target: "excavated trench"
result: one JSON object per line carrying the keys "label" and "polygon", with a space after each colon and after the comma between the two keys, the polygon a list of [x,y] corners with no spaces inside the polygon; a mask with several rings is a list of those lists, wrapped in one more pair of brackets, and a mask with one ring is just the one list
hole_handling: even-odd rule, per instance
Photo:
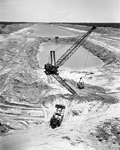
{"label": "excavated trench", "polygon": [[[31,48],[26,48],[26,46],[21,49],[21,52],[16,55],[12,55],[13,58],[10,65],[5,64],[6,69],[2,68],[0,81],[1,85],[0,108],[0,127],[1,131],[0,142],[0,150],[51,150],[49,149],[58,150],[116,150],[120,148],[120,130],[119,132],[120,124],[120,120],[119,118],[120,114],[119,110],[120,106],[119,101],[119,95],[113,91],[116,90],[119,94],[119,88],[115,86],[113,90],[113,85],[109,86],[109,73],[111,73],[111,77],[117,76],[118,80],[114,80],[113,84],[119,81],[119,76],[115,74],[116,68],[119,73],[119,57],[118,53],[110,52],[105,48],[99,45],[95,45],[92,38],[86,41],[83,46],[101,59],[105,62],[105,67],[99,67],[91,72],[91,70],[86,71],[88,78],[86,81],[88,81],[83,90],[79,90],[76,86],[76,81],[78,81],[77,75],[79,76],[82,72],[73,72],[73,77],[71,72],[67,73],[68,78],[65,79],[68,84],[76,91],[77,95],[72,95],[64,88],[53,79],[53,83],[48,83],[47,77],[44,74],[42,69],[40,69],[36,60],[37,49],[39,49],[39,43],[44,39],[40,38],[32,38],[27,35],[28,40],[26,44],[28,45],[32,42]],[[55,110],[55,104],[62,104],[66,106],[64,119],[61,126],[53,130],[49,125],[49,121]],[[76,80],[71,80],[70,76],[71,77]],[[109,70],[111,66],[112,66],[112,70]],[[111,90],[109,94],[106,92]],[[101,50],[98,53],[97,49]],[[20,51],[19,47],[16,48]],[[11,70],[6,70],[9,68]],[[19,61],[16,59],[19,58]]]}

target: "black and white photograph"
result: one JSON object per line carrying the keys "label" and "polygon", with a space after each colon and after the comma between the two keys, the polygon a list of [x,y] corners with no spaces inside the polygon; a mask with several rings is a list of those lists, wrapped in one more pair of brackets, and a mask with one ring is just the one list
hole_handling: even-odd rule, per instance
{"label": "black and white photograph", "polygon": [[0,0],[0,150],[120,150],[120,0]]}

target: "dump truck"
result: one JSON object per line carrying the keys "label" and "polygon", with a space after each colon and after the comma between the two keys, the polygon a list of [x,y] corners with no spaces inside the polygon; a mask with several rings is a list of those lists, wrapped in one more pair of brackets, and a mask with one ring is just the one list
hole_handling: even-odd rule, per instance
{"label": "dump truck", "polygon": [[57,104],[55,105],[56,109],[55,113],[53,115],[50,120],[50,125],[52,129],[56,129],[55,128],[60,126],[63,120],[64,116],[65,106],[60,104]]}

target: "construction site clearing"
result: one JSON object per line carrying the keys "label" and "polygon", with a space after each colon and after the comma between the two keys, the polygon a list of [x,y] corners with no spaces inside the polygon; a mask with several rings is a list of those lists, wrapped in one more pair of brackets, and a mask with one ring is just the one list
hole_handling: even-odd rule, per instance
{"label": "construction site clearing", "polygon": [[[58,82],[58,80],[54,79],[52,74],[52,81],[50,84],[44,69],[39,66],[40,45],[47,42],[52,43],[56,42],[61,43],[74,43],[76,37],[36,37],[33,33],[39,25],[39,23],[27,23],[25,24],[13,24],[4,26],[0,25],[1,34],[0,35],[0,53],[1,51],[0,60],[0,109],[0,150],[35,150],[42,149],[40,150],[54,149],[58,150],[63,149],[70,149],[75,150],[79,149],[83,150],[87,149],[92,150],[119,150],[120,146],[120,93],[120,40],[120,29],[118,28],[95,26],[97,27],[93,33],[82,43],[82,46],[103,61],[104,65],[85,70],[81,73],[85,74],[84,83],[84,87],[80,89],[78,86],[80,79],[81,71],[69,70],[63,71],[59,70],[60,80],[64,81],[63,84],[66,83],[75,93],[71,92]],[[84,36],[84,34],[91,29],[93,25],[89,26],[85,25],[65,24],[53,24],[51,25],[73,33]],[[54,129],[49,126],[50,120],[56,110],[55,107],[58,104],[65,106],[64,117],[60,126]]]}

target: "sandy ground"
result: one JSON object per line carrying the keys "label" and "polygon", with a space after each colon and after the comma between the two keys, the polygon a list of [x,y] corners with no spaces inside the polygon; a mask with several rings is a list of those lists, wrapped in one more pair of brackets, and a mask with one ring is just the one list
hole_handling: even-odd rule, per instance
{"label": "sandy ground", "polygon": [[[1,68],[0,73],[1,73],[0,80],[1,87],[0,90],[1,94],[0,101],[0,120],[2,124],[6,124],[13,128],[4,134],[1,134],[0,139],[0,150],[73,150],[120,150],[120,110],[119,96],[120,86],[119,87],[120,80],[119,71],[120,73],[119,62],[119,39],[112,36],[107,35],[103,35],[99,33],[93,33],[88,39],[86,45],[91,43],[95,46],[100,46],[99,50],[102,55],[97,55],[95,51],[91,51],[103,60],[103,58],[107,53],[108,57],[111,53],[113,56],[104,59],[104,65],[99,67],[91,68],[83,72],[71,70],[60,71],[60,76],[64,78],[69,85],[76,91],[77,95],[73,96],[53,78],[51,83],[48,82],[48,79],[45,75],[43,69],[40,69],[38,64],[39,60],[37,56],[40,50],[40,44],[46,40],[41,38],[36,37],[36,38],[31,35],[36,29],[38,25],[34,25],[10,34],[9,36],[5,37],[2,34],[0,38],[1,48],[1,56],[5,55],[0,60],[4,60],[9,57],[8,61],[0,61]],[[60,127],[53,130],[49,125],[49,121],[55,110],[55,104],[63,104],[66,106],[65,115],[62,125]],[[85,83],[85,88],[80,91],[75,84],[79,81],[80,76],[83,76]],[[108,64],[106,63],[111,57],[116,59]],[[71,32],[70,28],[64,29]],[[103,56],[103,48],[105,50]],[[53,39],[51,39],[52,43]]]}

